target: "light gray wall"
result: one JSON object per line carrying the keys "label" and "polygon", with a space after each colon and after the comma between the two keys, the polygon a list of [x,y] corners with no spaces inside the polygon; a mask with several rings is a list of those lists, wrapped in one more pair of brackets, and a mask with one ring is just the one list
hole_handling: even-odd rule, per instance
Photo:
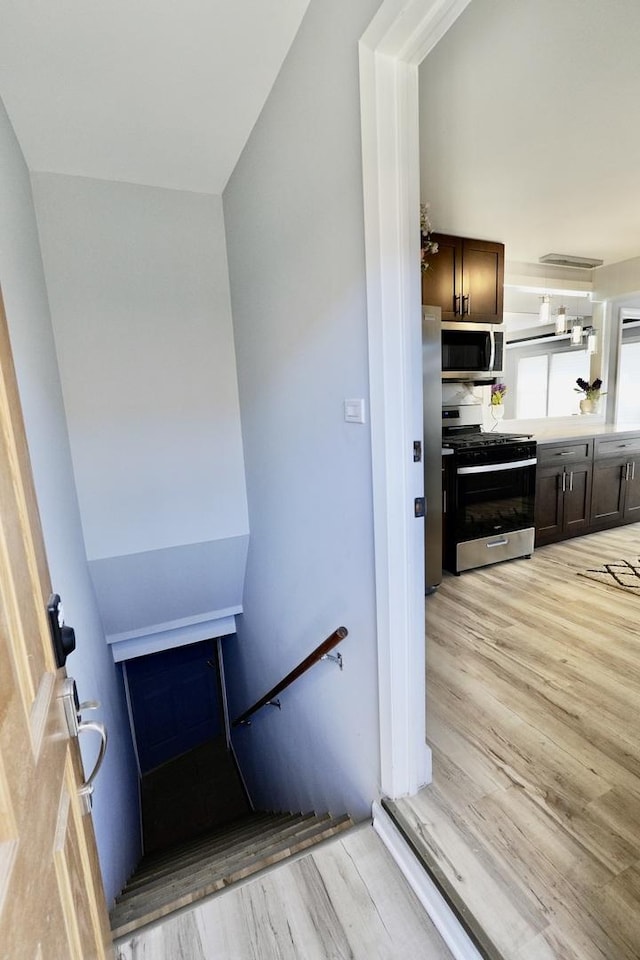
{"label": "light gray wall", "polygon": [[[212,620],[238,605],[242,592],[248,521],[222,204],[220,197],[70,176],[37,173],[32,178],[86,549],[107,634],[161,636],[205,614]],[[242,561],[230,570],[228,549]],[[208,563],[202,563],[202,546],[207,544]],[[185,570],[189,569],[189,591],[184,589]]]}
{"label": "light gray wall", "polygon": [[[106,758],[95,785],[94,821],[107,896],[110,901],[120,889],[139,857],[140,847],[137,807],[137,778],[119,669],[115,667],[107,648],[87,568],[47,296],[28,171],[4,108],[0,101],[0,280],[4,297],[52,583],[63,599],[67,622],[75,626],[78,648],[68,661],[68,673],[76,678],[81,699],[97,698],[103,703],[97,717],[106,723],[110,739]],[[88,770],[94,763],[98,743],[83,743]]]}
{"label": "light gray wall", "polygon": [[225,641],[232,709],[239,712],[276,682],[341,623],[351,631],[343,645],[345,672],[322,662],[282,696],[282,712],[266,707],[249,728],[239,730],[234,739],[254,798],[266,807],[345,810],[364,817],[379,789],[379,760],[370,427],[343,422],[343,398],[368,397],[368,372],[357,41],[377,9],[378,0],[313,0],[261,116],[226,189],[224,202],[251,533],[243,613],[237,639]]}
{"label": "light gray wall", "polygon": [[247,534],[247,512],[222,207],[219,197],[69,176],[38,174],[33,176],[35,198],[88,558],[97,559]]}

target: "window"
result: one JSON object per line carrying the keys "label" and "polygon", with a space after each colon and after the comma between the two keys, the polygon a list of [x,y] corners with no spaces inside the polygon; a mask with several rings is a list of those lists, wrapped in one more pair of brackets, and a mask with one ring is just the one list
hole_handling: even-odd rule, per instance
{"label": "window", "polygon": [[577,377],[590,381],[590,360],[586,348],[572,351],[554,353],[550,355],[550,369],[548,395],[548,416],[570,416],[578,413],[580,396],[575,392]]}
{"label": "window", "polygon": [[577,377],[589,379],[590,358],[586,348],[572,349],[567,347],[566,341],[561,344],[557,343],[549,344],[545,352],[540,352],[541,346],[523,346],[514,357],[515,362],[511,368],[515,383],[515,418],[520,419],[572,416],[578,414],[580,397],[575,391]]}
{"label": "window", "polygon": [[517,364],[516,383],[516,418],[521,419],[540,418],[546,416],[547,410],[548,376],[548,357],[547,354],[521,358]]}
{"label": "window", "polygon": [[621,345],[618,387],[618,399],[617,418],[618,422],[636,423],[640,422],[640,393],[638,389],[638,371],[640,367],[640,341],[631,342],[623,340]]}

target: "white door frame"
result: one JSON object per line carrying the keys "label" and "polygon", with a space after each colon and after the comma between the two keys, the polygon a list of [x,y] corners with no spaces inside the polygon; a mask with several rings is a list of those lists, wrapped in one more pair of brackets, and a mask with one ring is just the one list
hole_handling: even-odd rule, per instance
{"label": "white door frame", "polygon": [[377,616],[380,723],[381,791],[390,798],[414,793],[431,779],[431,754],[426,744],[425,699],[423,522],[414,518],[413,499],[423,495],[423,466],[412,462],[413,441],[422,438],[420,302],[418,66],[471,0],[385,0],[360,41],[360,79],[368,317]]}

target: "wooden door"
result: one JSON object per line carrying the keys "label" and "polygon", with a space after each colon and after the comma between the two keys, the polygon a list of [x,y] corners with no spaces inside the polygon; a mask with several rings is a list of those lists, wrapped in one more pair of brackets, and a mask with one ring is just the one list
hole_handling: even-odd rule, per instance
{"label": "wooden door", "polygon": [[593,477],[591,501],[591,524],[597,527],[615,525],[623,520],[625,485],[625,474],[628,461],[626,457],[595,460],[593,468]]}
{"label": "wooden door", "polygon": [[462,294],[462,313],[464,321],[503,323],[504,261],[504,245],[500,243],[480,240],[465,239],[463,243],[462,268],[463,285]]}
{"label": "wooden door", "polygon": [[83,815],[77,791],[83,777],[77,741],[70,739],[58,695],[65,677],[65,668],[56,669],[46,614],[46,604],[51,590],[1,295],[0,299],[0,960],[90,960],[112,956],[108,923],[90,814]]}
{"label": "wooden door", "polygon": [[438,243],[438,252],[428,256],[428,268],[422,275],[422,304],[440,308],[442,321],[462,319],[461,314],[462,304],[461,299],[462,277],[462,242],[460,238],[442,234],[433,234],[432,239]]}
{"label": "wooden door", "polygon": [[589,525],[589,515],[591,499],[592,469],[591,464],[575,464],[566,467],[567,478],[565,482],[564,507],[563,529],[565,536],[570,537],[586,533]]}
{"label": "wooden door", "polygon": [[629,467],[627,472],[624,512],[624,519],[633,522],[640,520],[640,457],[635,456],[634,459],[629,459]]}
{"label": "wooden door", "polygon": [[550,467],[538,467],[536,477],[535,510],[535,544],[539,546],[562,538],[564,501],[563,496],[563,471],[554,466]]}

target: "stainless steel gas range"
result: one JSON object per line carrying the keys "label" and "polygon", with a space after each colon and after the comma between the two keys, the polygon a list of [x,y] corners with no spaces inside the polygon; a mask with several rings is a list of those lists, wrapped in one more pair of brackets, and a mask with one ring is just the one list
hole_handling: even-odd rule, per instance
{"label": "stainless steel gas range", "polygon": [[453,449],[453,455],[447,458],[444,566],[455,573],[505,560],[532,555],[534,547],[534,506],[536,463],[536,442],[529,435],[483,432],[479,424],[453,425],[443,413],[443,447]]}

